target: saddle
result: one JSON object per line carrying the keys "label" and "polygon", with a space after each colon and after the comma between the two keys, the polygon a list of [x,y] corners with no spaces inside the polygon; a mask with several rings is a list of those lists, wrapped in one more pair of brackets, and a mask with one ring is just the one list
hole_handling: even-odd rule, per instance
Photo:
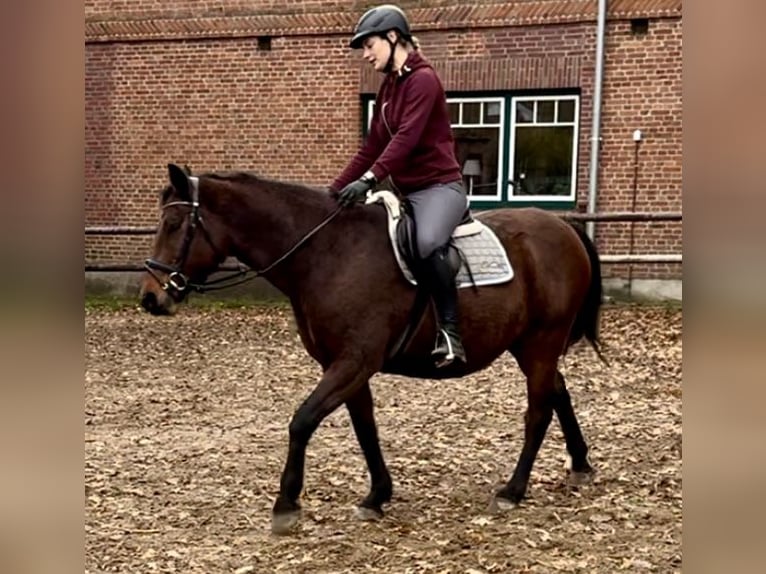
{"label": "saddle", "polygon": [[[455,275],[458,288],[498,284],[508,282],[513,278],[514,273],[505,249],[490,228],[480,221],[472,217],[470,210],[466,209],[463,219],[453,233],[449,243],[449,261]],[[397,262],[405,278],[413,285],[418,285],[412,269],[417,266],[416,227],[409,203],[401,200],[391,191],[383,190],[368,195],[365,204],[382,203],[388,214],[388,232],[392,248]]]}

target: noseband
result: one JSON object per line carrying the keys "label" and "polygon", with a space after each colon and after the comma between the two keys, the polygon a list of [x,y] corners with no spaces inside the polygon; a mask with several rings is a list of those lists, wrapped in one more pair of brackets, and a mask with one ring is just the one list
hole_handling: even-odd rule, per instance
{"label": "noseband", "polygon": [[[199,178],[190,176],[192,201],[173,201],[162,206],[163,211],[168,207],[180,205],[191,207],[189,223],[187,227],[177,265],[170,265],[150,258],[145,261],[144,266],[148,273],[156,280],[163,290],[167,292],[177,301],[183,298],[187,291],[206,292],[232,287],[253,279],[266,273],[286,259],[311,237],[340,213],[343,207],[339,207],[303,237],[283,255],[266,267],[260,270],[253,270],[242,266],[239,270],[220,278],[202,283],[193,283],[182,271],[189,253],[191,243],[198,226],[202,231],[206,240],[216,253],[220,253],[213,242],[200,214],[199,193]],[[163,281],[155,271],[161,271],[168,274],[167,280]],[[231,280],[250,274],[250,276],[232,282]]]}

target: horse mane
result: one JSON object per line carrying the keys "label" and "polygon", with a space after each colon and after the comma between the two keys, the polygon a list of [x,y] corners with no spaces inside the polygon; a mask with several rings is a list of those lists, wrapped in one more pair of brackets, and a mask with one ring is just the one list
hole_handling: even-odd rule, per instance
{"label": "horse mane", "polygon": [[331,197],[323,188],[313,187],[304,184],[277,180],[260,176],[252,172],[242,171],[231,171],[229,172],[211,172],[200,174],[200,177],[208,178],[220,181],[225,181],[248,186],[258,185],[261,189],[283,193],[313,194],[319,197]]}

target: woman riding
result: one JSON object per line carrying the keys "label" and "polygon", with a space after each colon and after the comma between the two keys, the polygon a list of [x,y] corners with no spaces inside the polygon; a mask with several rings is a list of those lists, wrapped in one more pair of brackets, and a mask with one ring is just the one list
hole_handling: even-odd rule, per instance
{"label": "woman riding", "polygon": [[418,40],[412,36],[407,18],[401,9],[393,5],[382,5],[364,12],[355,27],[349,47],[363,50],[362,57],[385,77],[378,92],[368,137],[360,149],[330,186],[330,190],[337,194],[341,205],[348,206],[364,198],[367,192],[386,177],[410,205],[415,223],[419,264],[416,274],[418,283],[429,291],[436,307],[439,325],[435,348],[432,353],[439,368],[466,359],[460,335],[456,284],[447,259],[449,239],[469,207],[455,150],[445,93],[440,78],[420,52]]}

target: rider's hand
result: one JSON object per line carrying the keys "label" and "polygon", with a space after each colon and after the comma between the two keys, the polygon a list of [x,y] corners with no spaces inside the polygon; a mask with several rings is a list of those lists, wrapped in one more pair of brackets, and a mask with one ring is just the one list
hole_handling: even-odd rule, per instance
{"label": "rider's hand", "polygon": [[351,205],[362,199],[368,191],[374,187],[375,183],[375,178],[371,172],[367,172],[359,179],[345,186],[340,192],[338,198],[339,204],[344,207]]}

